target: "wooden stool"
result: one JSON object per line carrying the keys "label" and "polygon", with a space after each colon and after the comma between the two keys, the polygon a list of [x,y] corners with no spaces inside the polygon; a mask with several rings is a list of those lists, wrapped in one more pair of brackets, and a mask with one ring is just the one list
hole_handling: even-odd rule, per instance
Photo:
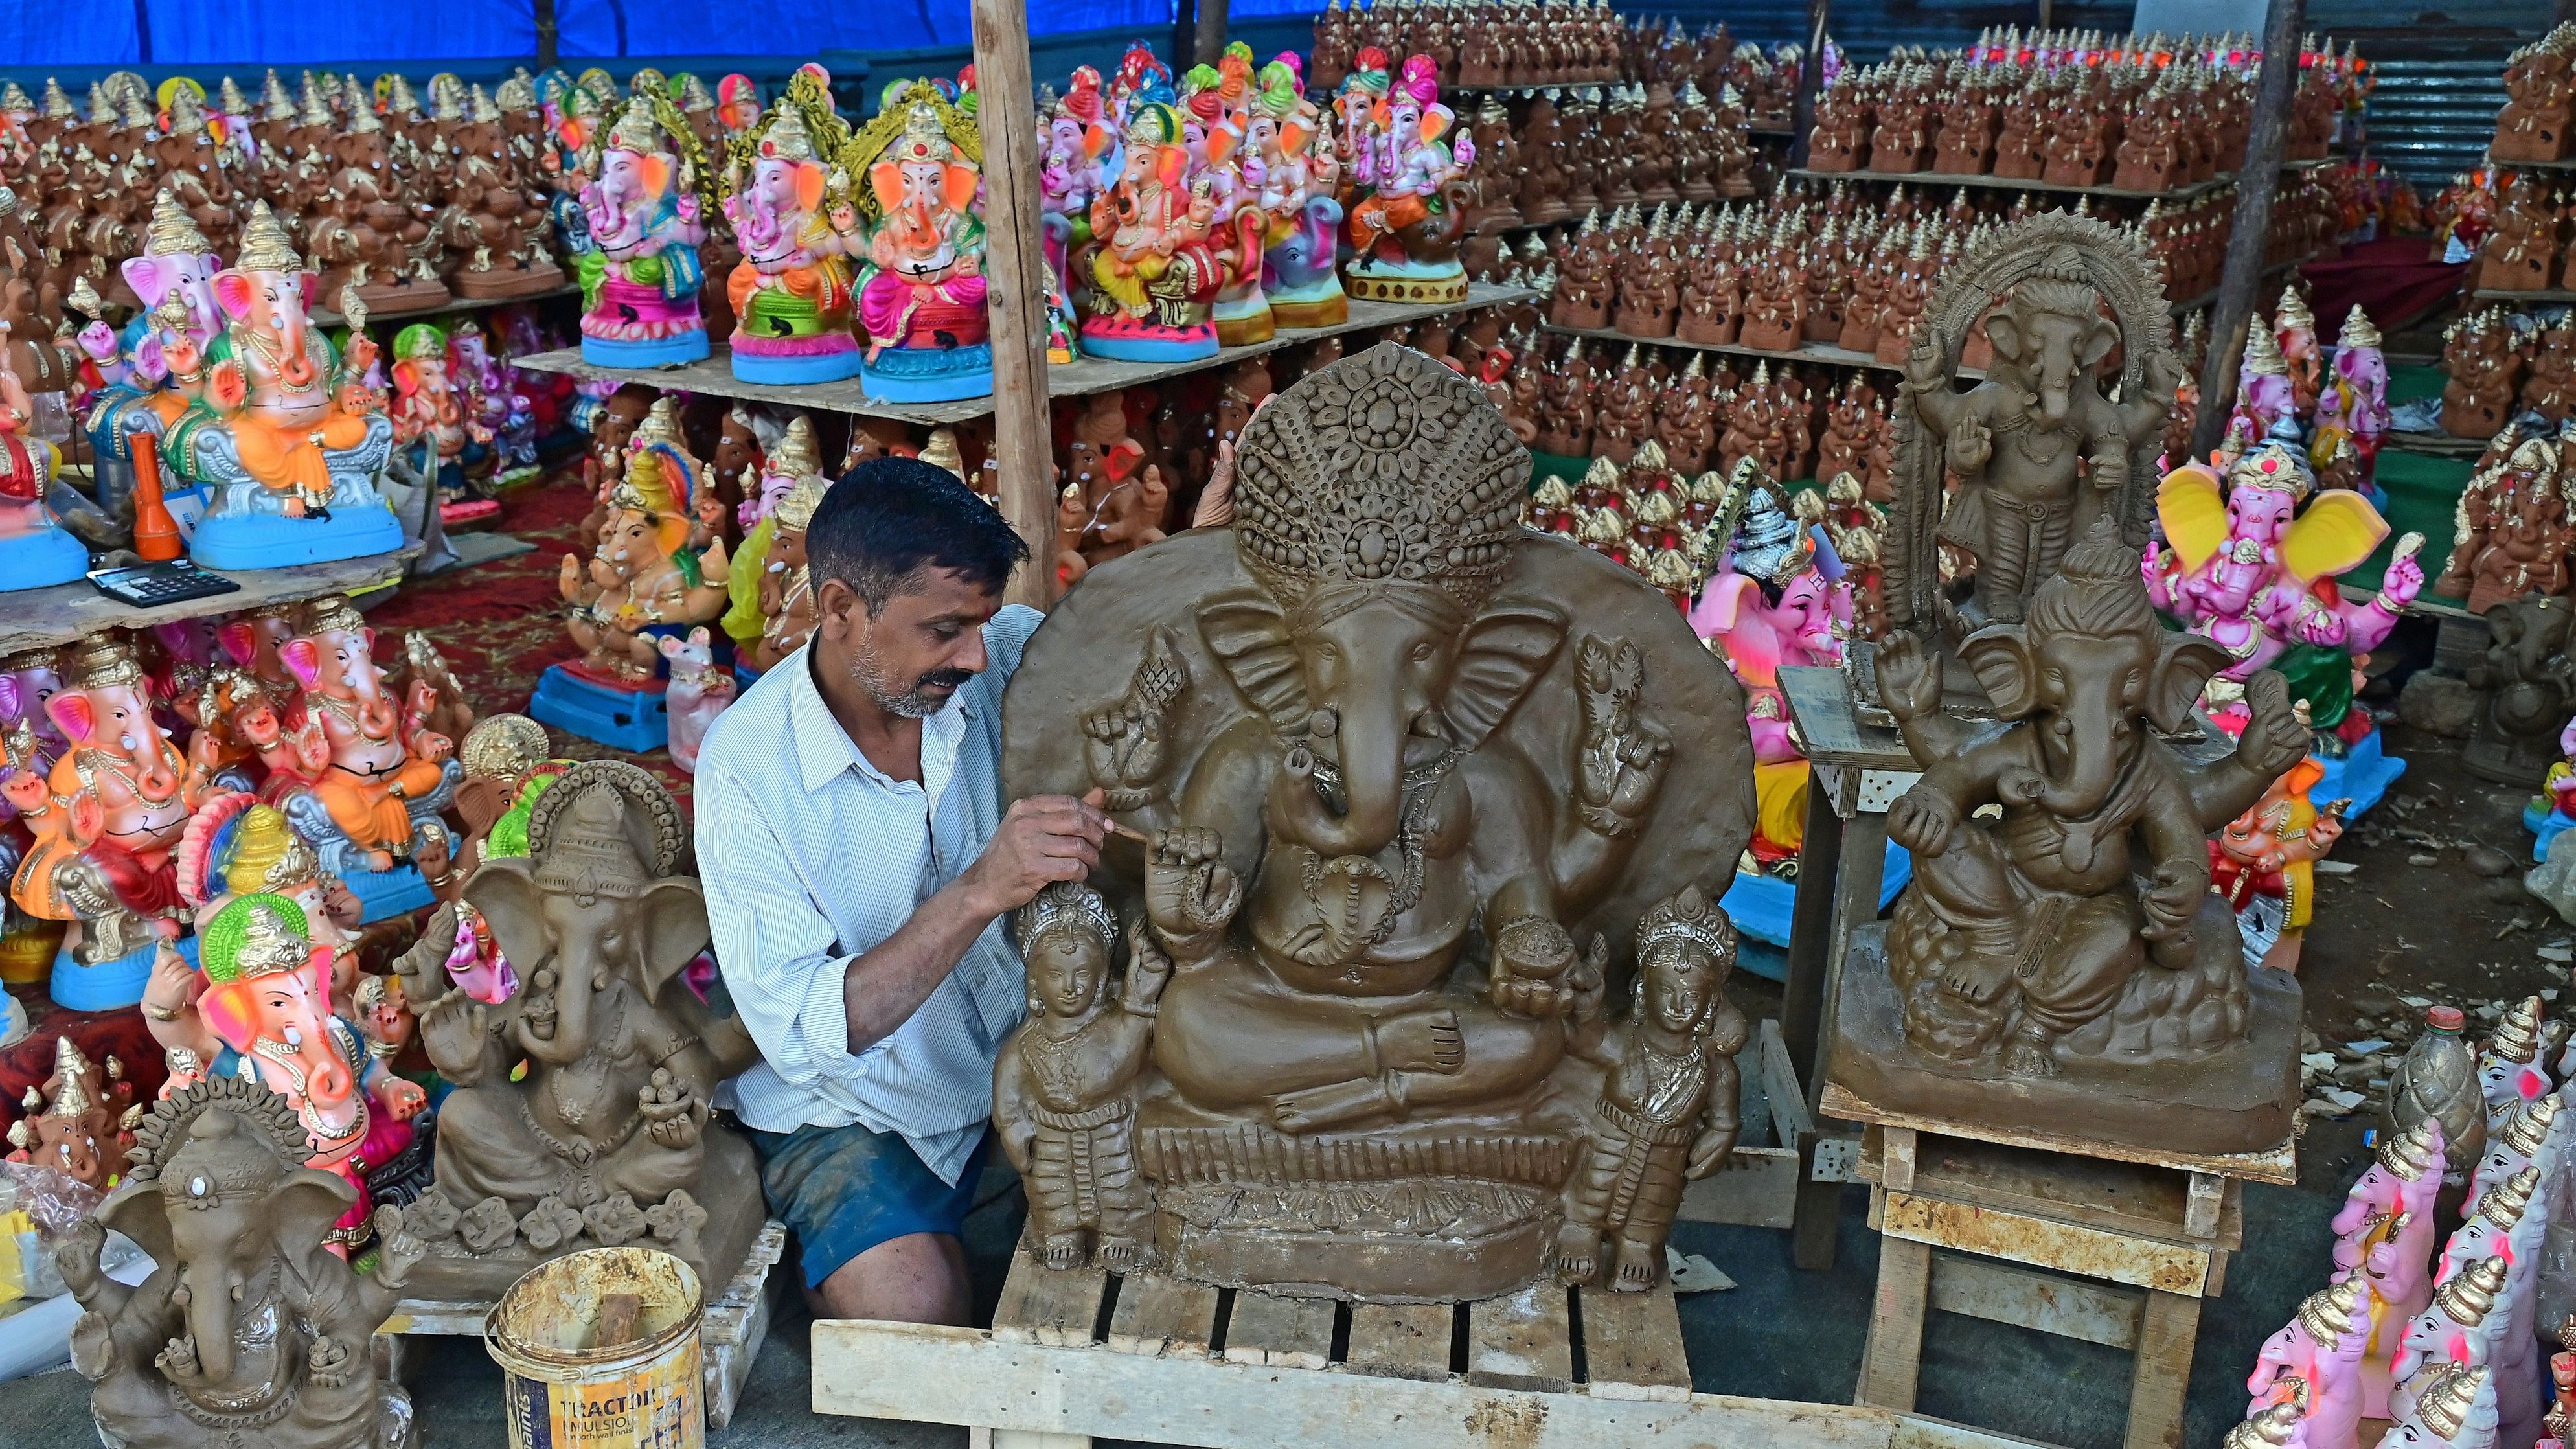
{"label": "wooden stool", "polygon": [[2264,1153],[2221,1155],[2165,1153],[2032,1133],[2003,1132],[1883,1111],[1829,1083],[1822,1108],[1834,1117],[1868,1124],[1858,1174],[1872,1185],[1870,1225],[1882,1234],[1878,1284],[1855,1402],[1908,1411],[1915,1401],[1925,1310],[1938,1308],[2134,1350],[2136,1362],[2125,1443],[2128,1449],[2178,1449],[2202,1299],[2221,1293],[2229,1253],[2242,1246],[2242,1181],[2296,1182],[2293,1142]]}

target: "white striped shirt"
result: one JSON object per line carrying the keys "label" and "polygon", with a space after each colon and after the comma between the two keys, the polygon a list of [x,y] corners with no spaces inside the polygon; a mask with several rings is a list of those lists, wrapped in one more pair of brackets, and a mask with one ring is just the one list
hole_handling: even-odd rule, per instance
{"label": "white striped shirt", "polygon": [[747,1126],[770,1132],[850,1124],[902,1134],[930,1169],[954,1185],[991,1110],[992,1076],[998,1045],[1025,1012],[1025,974],[1003,917],[987,926],[954,969],[903,1024],[860,1054],[852,1055],[843,986],[849,961],[886,940],[928,897],[974,863],[1007,807],[999,777],[1002,694],[1041,613],[1006,605],[983,628],[988,667],[923,723],[920,783],[895,781],[873,766],[839,726],[810,678],[806,648],[783,659],[720,716],[704,745],[695,782],[696,846],[718,962],[733,1001],[765,1058],[718,1093]]}

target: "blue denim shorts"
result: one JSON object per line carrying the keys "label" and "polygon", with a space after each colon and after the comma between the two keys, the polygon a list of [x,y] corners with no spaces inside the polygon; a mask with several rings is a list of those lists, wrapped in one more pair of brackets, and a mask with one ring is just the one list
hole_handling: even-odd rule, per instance
{"label": "blue denim shorts", "polygon": [[877,1133],[854,1124],[835,1127],[803,1126],[786,1135],[746,1129],[760,1157],[763,1189],[774,1214],[796,1233],[801,1245],[801,1264],[808,1287],[818,1287],[831,1274],[867,1250],[898,1237],[920,1233],[958,1235],[974,1200],[990,1138],[988,1129],[965,1164],[954,1188],[939,1180],[899,1133]]}

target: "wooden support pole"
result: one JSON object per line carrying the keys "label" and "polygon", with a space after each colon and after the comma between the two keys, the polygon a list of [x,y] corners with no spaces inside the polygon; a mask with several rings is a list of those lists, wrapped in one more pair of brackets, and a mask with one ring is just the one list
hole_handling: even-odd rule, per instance
{"label": "wooden support pole", "polygon": [[1176,0],[1170,46],[1170,63],[1175,83],[1200,58],[1196,53],[1198,29],[1196,0]]}
{"label": "wooden support pole", "polygon": [[1830,0],[1808,0],[1807,40],[1794,101],[1789,166],[1800,169],[1808,164],[1808,148],[1818,99],[1823,86],[1824,47],[1827,36]]}
{"label": "wooden support pole", "polygon": [[1216,65],[1226,47],[1229,19],[1229,0],[1197,0],[1196,9],[1195,40],[1192,58],[1194,64]]}
{"label": "wooden support pole", "polygon": [[536,65],[541,70],[553,66],[557,60],[559,37],[559,27],[555,0],[533,0],[533,20],[536,44]]}
{"label": "wooden support pole", "polygon": [[1030,548],[1031,560],[1009,583],[1007,598],[1044,608],[1055,598],[1053,469],[1045,349],[1046,325],[1035,114],[1025,0],[973,0],[973,40],[983,152],[990,335],[994,352],[994,455],[999,461],[998,490],[1004,515]]}
{"label": "wooden support pole", "polygon": [[2237,388],[2240,364],[2263,275],[2273,204],[2279,183],[2297,71],[2305,0],[2272,0],[2234,215],[2221,278],[2208,330],[2209,350],[2201,376],[2199,413],[2191,436],[2191,457],[2204,459],[2221,441]]}

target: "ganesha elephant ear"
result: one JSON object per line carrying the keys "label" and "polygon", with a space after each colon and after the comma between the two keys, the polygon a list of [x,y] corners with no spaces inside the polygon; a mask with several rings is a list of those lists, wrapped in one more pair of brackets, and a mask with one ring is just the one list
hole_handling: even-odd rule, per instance
{"label": "ganesha elephant ear", "polygon": [[523,857],[484,860],[464,887],[465,898],[482,916],[499,950],[524,976],[553,955],[543,913],[543,893],[533,877],[533,860]]}
{"label": "ganesha elephant ear", "polygon": [[1454,746],[1473,749],[1507,718],[1538,678],[1546,672],[1563,643],[1569,621],[1560,611],[1543,604],[1492,606],[1470,624],[1462,644],[1443,713]]}
{"label": "ganesha elephant ear", "polygon": [[645,945],[640,980],[647,1000],[658,1005],[663,988],[709,945],[710,931],[701,884],[693,877],[662,877],[647,885],[636,908]]}
{"label": "ganesha elephant ear", "polygon": [[1983,319],[1983,326],[1994,354],[2009,363],[2020,363],[2024,355],[2022,333],[2007,308],[1997,308]]}
{"label": "ganesha elephant ear", "polygon": [[2149,685],[2144,711],[2159,730],[2169,735],[2179,732],[2191,721],[2194,707],[2209,679],[2232,662],[2232,656],[2213,640],[2194,634],[2170,635],[2161,646],[2155,674]]}
{"label": "ganesha elephant ear", "polygon": [[1283,735],[1301,733],[1312,710],[1281,607],[1265,592],[1257,588],[1238,588],[1210,595],[1198,607],[1199,634],[1247,701]]}
{"label": "ganesha elephant ear", "polygon": [[2186,572],[2196,571],[2222,548],[2229,530],[2229,519],[2218,476],[2204,465],[2191,462],[2170,472],[2158,487],[2156,503],[2158,520]]}
{"label": "ganesha elephant ear", "polygon": [[260,1219],[269,1227],[282,1251],[291,1259],[319,1248],[335,1224],[357,1202],[357,1189],[339,1173],[306,1167],[291,1172],[270,1192]]}
{"label": "ganesha elephant ear", "polygon": [[2038,709],[2037,671],[2025,629],[2019,625],[1991,625],[1970,635],[1959,645],[1959,656],[1975,675],[2001,719],[2011,720],[2027,717]]}
{"label": "ganesha elephant ear", "polygon": [[2341,573],[2367,559],[2387,536],[2391,528],[2364,495],[2349,489],[2328,489],[2320,492],[2287,528],[2278,554],[2283,570],[2302,584]]}
{"label": "ganesha elephant ear", "polygon": [[178,1260],[168,1218],[168,1205],[155,1180],[131,1176],[95,1210],[94,1216],[106,1230],[123,1234],[141,1248],[156,1264],[174,1266]]}

